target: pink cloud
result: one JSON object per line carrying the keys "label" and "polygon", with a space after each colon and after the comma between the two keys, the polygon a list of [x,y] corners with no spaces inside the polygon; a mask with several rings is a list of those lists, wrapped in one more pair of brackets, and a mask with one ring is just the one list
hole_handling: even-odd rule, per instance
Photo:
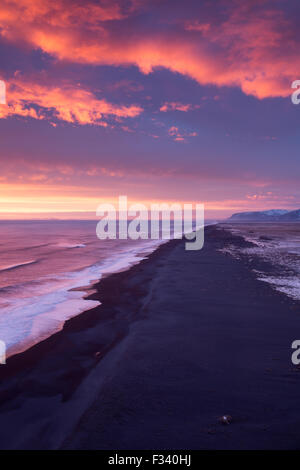
{"label": "pink cloud", "polygon": [[206,33],[210,30],[211,26],[209,23],[202,23],[197,20],[193,21],[187,21],[184,26],[187,31],[195,31],[199,32]]}
{"label": "pink cloud", "polygon": [[180,142],[184,142],[186,139],[186,137],[194,137],[198,135],[197,132],[193,132],[179,131],[178,127],[174,126],[173,126],[169,128],[168,133],[175,141]]}
{"label": "pink cloud", "polygon": [[160,107],[160,111],[162,112],[175,111],[179,111],[186,112],[190,111],[194,109],[197,109],[201,106],[199,105],[185,104],[178,102],[166,102]]}
{"label": "pink cloud", "polygon": [[[290,95],[290,83],[298,77],[300,66],[297,37],[289,32],[296,26],[280,10],[263,0],[224,3],[222,21],[207,17],[204,23],[197,17],[192,23],[183,18],[174,28],[143,31],[133,23],[129,31],[127,26],[123,29],[124,20],[146,6],[151,9],[151,2],[129,2],[127,9],[121,7],[122,3],[117,1],[102,1],[97,4],[88,0],[84,3],[76,1],[60,0],[53,2],[49,0],[2,0],[0,7],[0,34],[8,41],[25,44],[33,48],[38,48],[60,60],[81,63],[120,66],[136,65],[145,75],[160,66],[192,78],[201,84],[211,84],[219,86],[236,86],[242,88],[243,92],[261,98]],[[117,30],[110,26],[115,20],[120,24]]]}
{"label": "pink cloud", "polygon": [[136,105],[126,106],[120,106],[110,103],[104,99],[97,99],[92,92],[69,84],[62,84],[59,86],[43,84],[43,85],[28,81],[24,81],[17,77],[8,83],[7,102],[8,106],[2,106],[0,109],[0,118],[5,118],[9,116],[16,115],[38,119],[49,119],[49,111],[51,115],[51,119],[54,117],[65,122],[81,124],[92,124],[106,127],[108,125],[104,119],[109,116],[116,118],[132,118],[137,116],[143,111],[141,107]]}

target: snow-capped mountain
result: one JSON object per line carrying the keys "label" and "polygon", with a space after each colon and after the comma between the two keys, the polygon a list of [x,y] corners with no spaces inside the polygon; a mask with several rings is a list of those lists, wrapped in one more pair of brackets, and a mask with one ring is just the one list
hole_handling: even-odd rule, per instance
{"label": "snow-capped mountain", "polygon": [[300,209],[292,211],[291,211],[283,215],[281,218],[282,221],[300,221]]}
{"label": "snow-capped mountain", "polygon": [[262,213],[268,216],[274,216],[283,215],[289,212],[288,210],[284,209],[271,209],[273,210],[262,211]]}
{"label": "snow-capped mountain", "polygon": [[229,221],[255,221],[259,222],[268,221],[272,222],[273,221],[280,221],[284,222],[293,221],[300,221],[300,210],[289,211],[285,209],[272,209],[272,210],[249,212],[244,212],[236,213],[227,219]]}

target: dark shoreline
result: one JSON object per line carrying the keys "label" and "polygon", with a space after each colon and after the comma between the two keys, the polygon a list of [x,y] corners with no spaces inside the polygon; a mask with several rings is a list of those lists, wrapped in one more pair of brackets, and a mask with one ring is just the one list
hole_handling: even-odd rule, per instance
{"label": "dark shoreline", "polygon": [[[96,292],[86,298],[100,300],[102,304],[67,321],[63,330],[21,354],[9,358],[6,366],[0,367],[0,392],[1,448],[30,448],[34,449],[69,448],[137,449],[148,448],[299,448],[296,425],[300,407],[296,400],[300,377],[291,362],[290,342],[300,336],[299,304],[258,281],[250,270],[257,261],[237,260],[216,251],[228,243],[247,245],[244,240],[214,226],[206,228],[206,242],[203,252],[185,252],[183,242],[179,240],[169,242],[161,246],[145,260],[126,271],[108,276],[95,285]],[[223,413],[230,413],[235,421],[229,426],[218,425],[218,416]],[[263,426],[270,426],[270,417],[276,422],[270,436]],[[246,389],[252,390],[258,402],[258,409]],[[28,434],[18,433],[20,426],[25,426]],[[163,437],[153,431],[165,427]],[[180,436],[178,428],[185,425],[185,435]],[[164,409],[170,405],[173,411],[164,415]],[[161,368],[163,377],[156,377],[156,371]],[[243,360],[236,357],[241,351],[245,354]],[[203,409],[200,405],[202,400],[207,403]],[[242,378],[247,385],[239,384]],[[136,376],[135,367],[141,372]],[[146,401],[143,409],[143,393]],[[261,343],[266,336],[266,345]],[[236,396],[236,387],[241,392]],[[245,402],[245,411],[240,405]],[[277,354],[279,359],[271,358]]]}
{"label": "dark shoreline", "polygon": [[[60,396],[63,403],[69,401],[87,375],[101,363],[107,354],[121,342],[128,334],[130,325],[134,320],[146,292],[142,285],[134,286],[128,290],[127,281],[134,275],[140,276],[146,266],[151,268],[152,264],[157,262],[182,240],[173,240],[163,244],[137,264],[126,270],[105,276],[91,287],[92,294],[85,296],[85,300],[99,300],[101,304],[66,321],[62,329],[56,333],[26,350],[8,358],[5,366],[0,366],[0,422],[6,426],[3,436],[0,428],[0,449],[41,449],[56,448],[60,441],[46,438],[46,444],[40,445],[38,433],[35,437],[34,425],[32,439],[26,439],[26,444],[14,442],[15,425],[10,422],[7,426],[2,414],[11,408],[10,401],[26,400],[26,396]],[[40,376],[47,374],[49,369],[49,380],[46,376],[43,384],[39,384],[37,388],[34,382],[40,382]],[[57,368],[53,380],[51,379],[52,369],[51,363],[56,364]],[[21,413],[16,424],[16,428],[23,422]],[[128,308],[130,302],[130,312],[124,317],[123,310]],[[33,375],[32,384],[27,377]],[[145,278],[149,279],[150,274],[146,273]],[[122,305],[121,313],[117,312]],[[11,427],[12,434],[8,433]]]}
{"label": "dark shoreline", "polygon": [[[92,327],[111,316],[111,312],[106,311],[118,302],[122,292],[122,283],[127,280],[128,275],[138,272],[146,264],[160,257],[164,252],[169,250],[176,244],[182,242],[177,240],[172,240],[160,246],[137,264],[126,270],[119,272],[103,276],[101,280],[88,288],[94,293],[84,296],[85,300],[96,300],[101,302],[101,305],[83,312],[65,321],[63,328],[49,337],[20,353],[15,354],[8,358],[5,367],[0,367],[0,380],[21,371],[25,367],[32,366],[40,360],[40,356],[45,354],[53,348],[56,347],[64,333],[80,331],[83,329]],[[137,299],[141,292],[136,291]]]}

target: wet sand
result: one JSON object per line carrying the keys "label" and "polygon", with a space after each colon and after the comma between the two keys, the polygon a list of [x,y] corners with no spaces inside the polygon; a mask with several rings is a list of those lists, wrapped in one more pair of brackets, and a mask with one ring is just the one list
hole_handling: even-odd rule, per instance
{"label": "wet sand", "polygon": [[[96,286],[97,292],[90,297],[99,299],[103,304],[67,322],[63,330],[24,353],[9,359],[7,366],[0,366],[0,448],[70,449],[299,449],[300,444],[298,435],[300,372],[291,362],[291,342],[300,337],[300,305],[256,278],[251,269],[259,269],[260,260],[235,259],[217,250],[229,244],[246,244],[243,239],[215,226],[206,228],[205,248],[200,251],[185,251],[183,241],[173,241],[161,247],[147,259],[129,271],[108,276]],[[232,415],[232,424],[221,425],[218,418],[225,414]]]}

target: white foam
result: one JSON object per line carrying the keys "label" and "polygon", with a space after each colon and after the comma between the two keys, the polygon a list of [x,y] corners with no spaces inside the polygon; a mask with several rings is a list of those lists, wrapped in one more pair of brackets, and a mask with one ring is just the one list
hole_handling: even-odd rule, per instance
{"label": "white foam", "polygon": [[224,226],[232,233],[243,237],[246,241],[250,242],[255,246],[244,248],[232,245],[219,251],[227,252],[236,257],[240,257],[241,254],[252,257],[256,256],[273,265],[276,272],[280,272],[280,275],[269,276],[270,275],[255,271],[259,280],[269,283],[276,290],[283,293],[296,300],[300,300],[300,266],[299,259],[300,251],[299,247],[300,239],[300,235],[293,230],[279,224],[277,227],[274,223],[272,227],[268,227],[268,235],[263,231],[267,229],[263,226],[257,226],[251,225],[251,230],[253,233],[249,234],[249,226],[238,227],[236,226]]}
{"label": "white foam", "polygon": [[261,275],[258,279],[262,281],[266,282],[273,286],[276,290],[283,293],[296,300],[300,300],[300,277],[276,277]]}

